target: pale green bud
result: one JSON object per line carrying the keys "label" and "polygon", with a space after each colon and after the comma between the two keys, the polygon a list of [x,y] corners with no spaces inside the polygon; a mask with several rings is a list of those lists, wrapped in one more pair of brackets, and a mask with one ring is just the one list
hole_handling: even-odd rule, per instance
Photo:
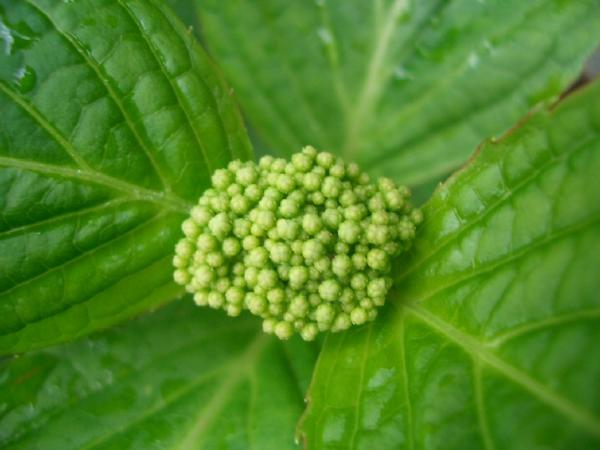
{"label": "pale green bud", "polygon": [[208,294],[208,304],[211,308],[215,308],[216,309],[221,308],[224,304],[225,299],[224,298],[223,294],[217,291],[210,291]]}
{"label": "pale green bud", "polygon": [[274,332],[276,336],[280,339],[285,340],[289,339],[293,333],[293,328],[291,324],[287,322],[283,321],[281,321],[276,324],[274,328]]}
{"label": "pale green bud", "polygon": [[320,152],[322,153],[318,153],[316,157],[316,161],[319,165],[325,169],[329,168],[333,165],[335,161],[335,157],[330,153],[326,152]]}
{"label": "pale green bud", "polygon": [[361,227],[356,223],[352,221],[346,221],[341,223],[339,227],[338,234],[339,238],[343,241],[350,244],[356,243],[361,237]]}
{"label": "pale green bud", "polygon": [[179,284],[182,285],[188,284],[191,278],[190,274],[185,270],[179,269],[178,269],[174,271],[174,281]]}
{"label": "pale green bud", "polygon": [[368,318],[366,311],[362,308],[360,307],[356,307],[351,311],[350,316],[351,322],[355,325],[360,325],[366,322]]}
{"label": "pale green bud", "polygon": [[303,244],[302,253],[303,257],[308,261],[314,261],[323,255],[324,249],[322,243],[315,239],[309,239]]}
{"label": "pale green bud", "polygon": [[341,292],[340,284],[333,280],[326,280],[321,283],[318,288],[319,294],[324,301],[332,301],[337,300]]}
{"label": "pale green bud", "polygon": [[204,206],[198,206],[193,207],[191,211],[191,217],[195,223],[201,227],[206,225],[209,221],[212,218],[213,214],[208,207]]}
{"label": "pale green bud", "polygon": [[223,242],[222,246],[223,252],[227,257],[232,257],[236,255],[240,252],[241,248],[240,242],[236,239],[231,237],[232,238],[226,238]]}
{"label": "pale green bud", "polygon": [[215,188],[220,190],[224,190],[232,183],[233,179],[233,174],[229,171],[225,169],[219,169],[214,172],[211,178],[212,183]]}
{"label": "pale green bud", "polygon": [[367,262],[370,267],[376,270],[385,270],[389,262],[387,254],[383,250],[375,248],[369,251],[367,255]]}
{"label": "pale green bud", "polygon": [[303,229],[310,235],[313,236],[319,232],[322,228],[322,222],[320,218],[315,214],[308,214],[303,217],[302,224]]}
{"label": "pale green bud", "polygon": [[182,224],[181,228],[185,236],[189,238],[193,238],[197,236],[200,232],[200,227],[191,219],[186,219]]}
{"label": "pale green bud", "polygon": [[243,186],[248,186],[255,183],[258,177],[258,173],[254,167],[249,165],[239,169],[236,173],[236,182]]}

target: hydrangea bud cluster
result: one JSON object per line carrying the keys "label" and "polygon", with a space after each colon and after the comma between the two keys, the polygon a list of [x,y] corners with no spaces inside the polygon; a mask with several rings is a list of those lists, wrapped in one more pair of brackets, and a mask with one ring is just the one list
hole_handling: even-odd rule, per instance
{"label": "hydrangea bud cluster", "polygon": [[212,187],[203,194],[182,227],[185,236],[176,246],[174,279],[192,294],[197,305],[223,309],[233,317],[245,310],[262,317],[264,330],[286,340],[296,331],[306,340],[313,340],[319,331],[339,331],[374,319],[391,285],[389,274],[391,259],[410,246],[422,217],[420,210],[412,208],[409,202],[410,190],[384,177],[371,184],[368,176],[354,163],[346,164],[331,154],[308,147],[293,155],[290,162],[268,156],[261,158],[259,163],[234,161],[225,169],[219,169],[212,175]]}

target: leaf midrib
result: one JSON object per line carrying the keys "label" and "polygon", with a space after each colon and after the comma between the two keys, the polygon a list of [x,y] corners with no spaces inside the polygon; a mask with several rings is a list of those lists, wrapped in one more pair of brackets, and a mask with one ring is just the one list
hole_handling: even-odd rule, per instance
{"label": "leaf midrib", "polygon": [[111,190],[117,190],[127,194],[127,197],[133,200],[143,200],[160,205],[163,209],[176,211],[187,214],[193,205],[180,197],[146,188],[140,186],[96,171],[77,169],[34,161],[9,157],[0,156],[0,166],[11,167],[18,169],[43,173],[69,179],[85,181],[103,186]]}
{"label": "leaf midrib", "polygon": [[[87,52],[76,38],[62,30],[46,11],[30,0],[26,0],[26,3],[40,13],[51,25],[56,32],[68,42],[78,55],[82,57],[88,67],[93,71],[97,78],[104,87],[110,98],[117,106],[123,117],[127,126],[131,131],[142,150],[148,159],[154,171],[160,180],[163,187],[167,192],[171,192],[171,187],[161,170],[159,165],[140,134],[132,118],[119,97],[114,90],[107,76],[102,71],[101,67],[94,59],[89,56]],[[85,165],[87,170],[91,169],[87,162]],[[79,155],[75,153],[79,159],[81,159]]]}
{"label": "leaf midrib", "polygon": [[577,405],[567,398],[553,391],[516,367],[511,365],[499,357],[471,336],[464,333],[415,303],[406,303],[397,307],[396,314],[403,308],[432,329],[459,346],[475,360],[484,363],[506,377],[525,390],[538,400],[550,406],[566,418],[572,421],[591,435],[600,437],[600,418],[596,417],[592,412]]}
{"label": "leaf midrib", "polygon": [[260,331],[244,353],[229,364],[229,374],[222,382],[215,394],[211,397],[210,401],[202,406],[192,422],[193,425],[174,448],[176,450],[187,450],[194,447],[201,448],[202,438],[207,428],[226,405],[228,400],[242,380],[249,375],[265,347],[268,342],[268,337]]}
{"label": "leaf midrib", "polygon": [[[412,261],[409,267],[396,278],[396,282],[402,281],[417,270],[464,234],[489,216],[497,209],[504,204],[518,192],[527,187],[549,168],[570,158],[579,153],[582,149],[586,149],[589,145],[596,142],[597,137],[593,136],[581,142],[574,148],[568,151],[565,151],[558,155],[551,154],[547,160],[536,168],[528,175],[522,178],[520,181],[510,188],[505,186],[506,191],[500,196],[486,205],[486,209],[474,219],[462,225],[461,228],[441,241],[427,254],[416,261]],[[435,211],[431,214],[428,214],[430,209],[431,199],[425,207],[425,220],[424,227],[434,217],[443,210]],[[467,177],[462,183],[471,181],[471,177]],[[438,194],[434,194],[434,199],[438,197]],[[440,189],[447,189],[443,185]],[[474,176],[478,175],[478,172],[472,175]],[[447,207],[447,201],[443,203]],[[498,144],[488,144],[491,145],[500,145]]]}

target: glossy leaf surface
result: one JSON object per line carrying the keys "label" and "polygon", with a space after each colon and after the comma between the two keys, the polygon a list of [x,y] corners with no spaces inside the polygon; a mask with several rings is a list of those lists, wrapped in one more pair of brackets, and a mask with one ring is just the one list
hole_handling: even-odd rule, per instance
{"label": "glossy leaf surface", "polygon": [[315,349],[295,340],[285,344],[262,333],[258,322],[249,316],[232,319],[219,312],[198,310],[190,301],[175,303],[158,312],[122,326],[59,348],[44,350],[0,364],[0,447],[6,450],[93,449],[177,449],[186,450],[228,448],[279,450],[297,448],[293,441],[294,427],[303,407],[303,396],[315,355]]}
{"label": "glossy leaf surface", "polygon": [[0,83],[0,353],[22,351],[73,338],[111,324],[182,294],[171,280],[173,247],[180,234],[179,227],[189,208],[209,183],[209,174],[232,158],[250,158],[251,151],[242,122],[229,90],[192,36],[161,1],[89,1],[65,2],[32,0],[0,2],[1,34]]}
{"label": "glossy leaf surface", "polygon": [[598,3],[594,0],[567,2],[560,0],[458,0],[318,0],[291,2],[287,0],[243,0],[228,2],[217,0],[196,0],[206,42],[240,96],[245,112],[275,153],[291,154],[307,143],[333,151],[361,164],[375,175],[384,174],[409,185],[430,184],[462,163],[482,140],[506,130],[536,103],[560,93],[577,75],[585,58],[600,41],[600,17]]}
{"label": "glossy leaf surface", "polygon": [[397,269],[396,284],[385,313],[372,325],[329,337],[317,365],[310,392],[311,402],[300,428],[310,449],[575,449],[600,449],[600,281],[598,271],[600,260],[600,82],[570,97],[552,111],[540,111],[497,143],[486,143],[471,162],[439,189],[425,207],[425,223],[411,257]]}

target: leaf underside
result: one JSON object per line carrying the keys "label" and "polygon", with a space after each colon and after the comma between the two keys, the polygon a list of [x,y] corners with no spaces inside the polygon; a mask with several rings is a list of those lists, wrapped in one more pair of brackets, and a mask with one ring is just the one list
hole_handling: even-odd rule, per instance
{"label": "leaf underside", "polygon": [[250,316],[232,319],[219,312],[205,311],[201,315],[192,302],[175,303],[153,314],[74,343],[33,353],[0,365],[0,446],[5,450],[93,449],[146,450],[151,448],[188,450],[225,448],[288,449],[297,448],[293,441],[294,427],[303,406],[302,398],[316,355],[316,348],[295,340],[284,344],[262,333],[258,322]]}
{"label": "leaf underside", "polygon": [[4,50],[0,56],[0,324],[0,353],[25,351],[87,334],[181,295],[181,290],[171,280],[171,258],[181,222],[188,210],[208,184],[211,171],[233,158],[251,158],[251,149],[231,93],[196,42],[161,1],[126,1],[58,2],[47,0],[5,1],[0,2],[0,17]]}
{"label": "leaf underside", "polygon": [[424,208],[426,220],[412,255],[395,271],[396,283],[385,312],[372,325],[328,337],[319,359],[309,393],[310,403],[300,428],[309,449],[546,449],[600,449],[600,284],[597,270],[600,260],[600,82],[570,97],[553,110],[539,112],[498,142],[484,145],[473,160],[438,189]]}
{"label": "leaf underside", "polygon": [[373,1],[323,0],[292,2],[285,0],[240,0],[233,2],[214,0],[195,0],[200,18],[202,35],[239,95],[249,119],[274,152],[289,155],[308,143],[361,163],[372,175],[385,175],[413,187],[422,186],[420,196],[429,195],[437,180],[460,165],[483,139],[499,134],[511,126],[536,103],[559,94],[577,75],[585,58],[600,41],[600,14],[595,0],[568,2],[557,0],[485,0],[379,0]]}

